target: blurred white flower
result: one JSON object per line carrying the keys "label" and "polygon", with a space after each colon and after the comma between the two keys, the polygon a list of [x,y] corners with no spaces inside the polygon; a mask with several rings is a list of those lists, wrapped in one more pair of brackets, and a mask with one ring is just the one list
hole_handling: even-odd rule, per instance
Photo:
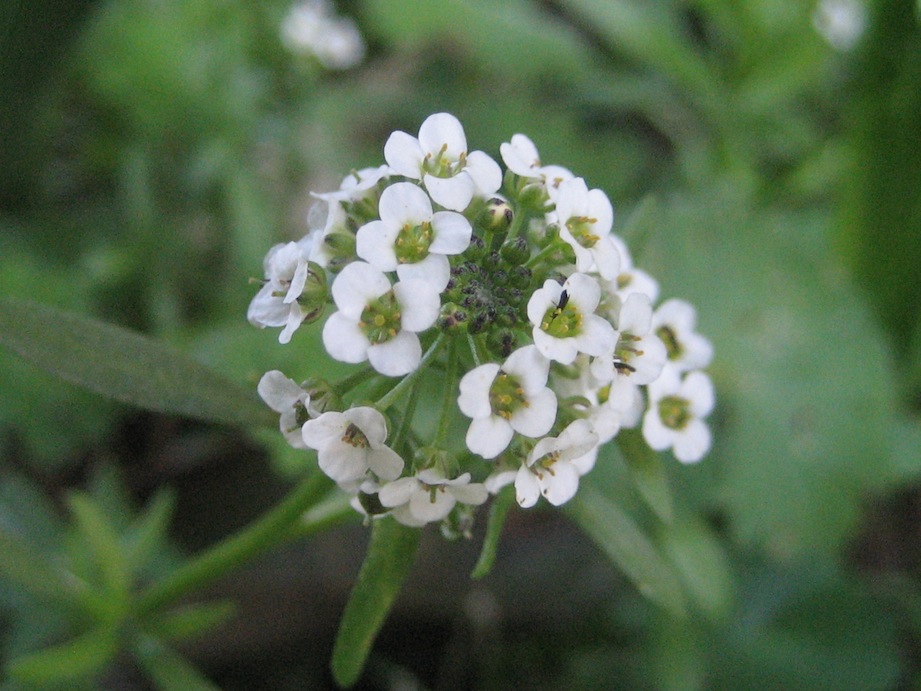
{"label": "blurred white flower", "polygon": [[866,20],[866,9],[860,0],[820,0],[813,13],[812,18],[814,27],[833,48],[843,52],[851,50],[857,43],[865,30]]}
{"label": "blurred white flower", "polygon": [[360,63],[365,56],[365,45],[357,26],[351,19],[337,15],[333,6],[326,0],[304,0],[292,6],[282,23],[281,30],[282,42],[291,52],[304,55],[311,55],[327,69],[338,70],[350,69]]}

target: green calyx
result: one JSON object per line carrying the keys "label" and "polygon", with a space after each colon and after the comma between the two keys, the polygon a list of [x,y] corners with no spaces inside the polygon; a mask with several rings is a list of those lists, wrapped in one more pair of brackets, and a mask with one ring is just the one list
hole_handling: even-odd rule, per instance
{"label": "green calyx", "polygon": [[662,421],[665,426],[671,429],[678,430],[684,429],[691,420],[692,415],[689,409],[689,401],[683,398],[676,396],[666,396],[659,400],[658,405],[659,414]]}
{"label": "green calyx", "polygon": [[412,226],[407,224],[402,227],[397,236],[395,243],[395,251],[398,262],[402,264],[407,263],[416,263],[424,259],[428,256],[434,233],[430,222],[424,221],[420,225]]}
{"label": "green calyx", "polygon": [[684,349],[673,329],[668,326],[661,326],[656,330],[656,334],[662,341],[666,348],[668,359],[672,361],[679,360],[684,353]]}
{"label": "green calyx", "polygon": [[464,168],[466,164],[466,152],[462,152],[457,160],[453,161],[445,157],[447,147],[447,143],[433,156],[428,153],[423,162],[423,170],[427,173],[440,178],[446,178],[453,177],[456,173]]}
{"label": "green calyx", "polygon": [[368,304],[362,312],[359,327],[372,344],[380,344],[388,341],[395,337],[401,328],[401,308],[392,290],[391,290]]}
{"label": "green calyx", "polygon": [[593,233],[593,225],[597,223],[597,219],[583,216],[570,218],[565,225],[575,240],[582,246],[589,249],[595,246],[599,240],[599,236]]}
{"label": "green calyx", "polygon": [[513,413],[521,407],[528,405],[524,392],[517,379],[501,370],[490,387],[489,396],[490,403],[493,413],[505,419],[510,419]]}

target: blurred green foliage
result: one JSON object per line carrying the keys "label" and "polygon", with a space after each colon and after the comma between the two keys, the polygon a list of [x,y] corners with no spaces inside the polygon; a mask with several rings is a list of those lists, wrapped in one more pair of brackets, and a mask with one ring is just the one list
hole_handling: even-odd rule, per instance
{"label": "blurred green foliage", "polygon": [[[639,264],[661,280],[664,295],[691,299],[717,354],[711,370],[718,390],[714,451],[697,467],[626,468],[614,448],[587,480],[595,508],[612,502],[628,512],[626,528],[600,524],[592,536],[606,550],[655,550],[665,600],[676,592],[688,615],[676,618],[636,595],[631,584],[610,576],[600,601],[585,600],[569,628],[537,615],[546,603],[537,595],[494,641],[481,688],[504,688],[527,677],[532,688],[785,688],[886,689],[921,681],[921,546],[915,530],[921,472],[921,27],[915,1],[867,0],[864,36],[851,52],[834,50],[815,29],[812,0],[355,0],[338,6],[357,20],[370,49],[363,66],[335,74],[284,49],[277,30],[289,4],[60,0],[4,6],[0,71],[0,293],[92,315],[167,341],[249,388],[270,368],[304,377],[328,363],[314,335],[300,333],[289,348],[245,324],[245,310],[270,245],[304,235],[310,190],[331,190],[350,169],[381,163],[383,142],[394,128],[414,132],[427,114],[446,109],[461,118],[471,146],[497,156],[499,144],[520,131],[534,139],[545,162],[565,165],[608,193]],[[177,548],[166,530],[172,474],[145,468],[144,483],[129,478],[144,457],[134,430],[149,423],[175,436],[164,455],[181,448],[190,468],[201,462],[199,430],[138,417],[138,412],[59,383],[5,351],[0,366],[0,527],[4,536],[0,612],[4,683],[72,686],[105,668],[113,648],[105,614],[134,584],[159,576],[177,563]],[[196,632],[227,613],[220,607],[164,622],[145,621],[132,635],[139,666],[164,689],[198,675],[165,641]],[[78,608],[50,584],[72,572],[113,597]],[[507,576],[551,593],[552,559]],[[254,433],[283,476],[301,470],[291,451]],[[399,653],[373,653],[366,688],[387,687],[385,665]],[[436,602],[400,624],[417,633],[444,619]],[[658,472],[667,476],[675,506],[654,511]],[[221,430],[207,438],[233,455],[240,439]],[[494,571],[515,568],[500,552],[521,548],[513,536],[504,538]],[[403,670],[431,684],[436,661]],[[262,680],[282,679],[275,663],[253,673]],[[627,224],[632,211],[649,198],[641,223]],[[291,678],[324,679],[292,664]]]}

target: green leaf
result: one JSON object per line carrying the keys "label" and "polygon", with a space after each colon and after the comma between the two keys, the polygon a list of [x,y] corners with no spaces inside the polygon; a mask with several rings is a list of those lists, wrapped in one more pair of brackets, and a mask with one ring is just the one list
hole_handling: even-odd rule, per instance
{"label": "green leaf", "polygon": [[82,678],[100,671],[117,652],[116,638],[109,628],[99,628],[91,631],[60,645],[42,650],[13,660],[7,669],[12,678],[27,683],[44,686]]}
{"label": "green leaf", "polygon": [[486,531],[482,548],[477,562],[471,574],[471,578],[478,579],[486,576],[491,571],[495,558],[502,529],[509,510],[513,504],[515,495],[513,488],[509,487],[496,496],[490,507]]}
{"label": "green leaf", "polygon": [[125,536],[124,542],[125,558],[131,570],[135,572],[144,567],[153,556],[166,544],[168,537],[167,533],[171,517],[175,508],[175,494],[169,490],[160,490],[147,505],[144,512],[129,529]]}
{"label": "green leaf", "polygon": [[156,634],[158,638],[170,640],[191,638],[202,634],[214,627],[228,620],[235,612],[236,607],[234,603],[229,601],[216,602],[183,606],[161,615],[156,616],[145,622],[147,629]]}
{"label": "green leaf", "polygon": [[183,657],[170,648],[154,638],[143,635],[134,647],[135,652],[144,669],[155,682],[158,688],[164,691],[218,691],[219,687],[212,682]]}
{"label": "green leaf", "polygon": [[117,615],[126,604],[130,585],[130,575],[117,531],[112,526],[105,515],[88,495],[77,493],[68,496],[68,503],[73,513],[80,536],[91,551],[94,563],[102,574],[106,597],[112,607],[112,614]]}
{"label": "green leaf", "polygon": [[673,514],[673,503],[664,461],[660,454],[651,449],[643,438],[641,432],[635,429],[625,429],[620,431],[616,438],[617,445],[639,493],[650,508],[666,523],[671,523]]}
{"label": "green leaf", "polygon": [[122,402],[159,412],[182,415],[224,424],[247,425],[268,420],[269,416],[256,395],[225,379],[171,347],[125,329],[52,307],[3,297],[0,301],[0,342],[33,364],[70,382]]}
{"label": "green leaf", "polygon": [[70,599],[73,589],[66,573],[57,568],[32,546],[4,532],[0,532],[0,575],[21,586],[27,591],[40,598],[66,601]]}
{"label": "green leaf", "polygon": [[685,585],[687,591],[698,608],[714,619],[725,618],[733,604],[735,587],[728,557],[718,538],[708,526],[700,521],[681,521],[662,531],[662,540],[664,551],[676,568]]}
{"label": "green leaf", "polygon": [[334,678],[342,687],[349,687],[358,680],[376,636],[386,617],[410,569],[419,541],[421,530],[403,526],[389,516],[374,523],[368,552],[344,612],[335,644],[331,665]]}
{"label": "green leaf", "polygon": [[680,580],[671,564],[662,557],[653,543],[635,522],[614,503],[592,487],[587,485],[580,488],[579,493],[568,506],[568,510],[580,526],[637,587],[642,594],[674,615],[683,617],[686,612],[685,598]]}

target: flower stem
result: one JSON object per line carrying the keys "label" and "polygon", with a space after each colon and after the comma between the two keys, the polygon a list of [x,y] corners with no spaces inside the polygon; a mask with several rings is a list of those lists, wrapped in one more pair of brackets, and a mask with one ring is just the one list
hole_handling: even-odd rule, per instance
{"label": "flower stem", "polygon": [[276,506],[249,526],[230,536],[191,560],[151,587],[138,598],[135,611],[140,615],[148,614],[220,577],[288,538],[293,524],[329,490],[331,483],[324,475],[317,473],[307,478]]}
{"label": "flower stem", "polygon": [[441,412],[433,442],[433,446],[442,449],[446,447],[447,436],[452,413],[455,405],[458,364],[457,342],[453,340],[448,345],[447,365],[444,383],[444,393]]}
{"label": "flower stem", "polygon": [[446,338],[445,333],[440,333],[436,339],[431,345],[426,353],[422,357],[416,369],[412,372],[400,380],[393,388],[378,400],[376,407],[379,411],[383,412],[410,388],[414,382],[425,370],[428,363],[437,355],[444,343]]}

